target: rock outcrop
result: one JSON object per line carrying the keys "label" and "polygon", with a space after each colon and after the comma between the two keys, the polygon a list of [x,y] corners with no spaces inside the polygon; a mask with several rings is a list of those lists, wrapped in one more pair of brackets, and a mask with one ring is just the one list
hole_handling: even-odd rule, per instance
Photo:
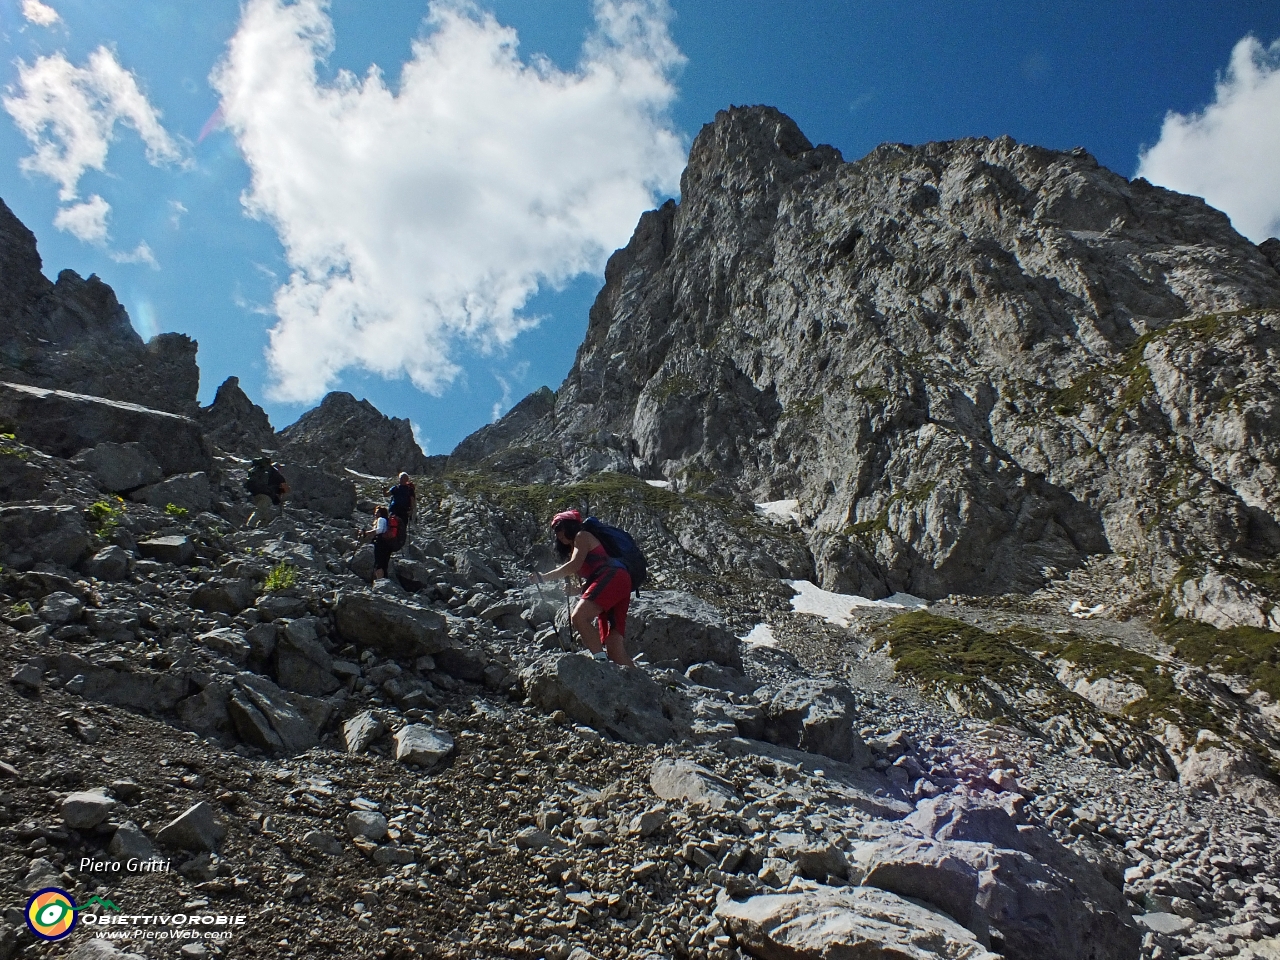
{"label": "rock outcrop", "polygon": [[276,436],[265,411],[248,397],[240,387],[238,377],[227,378],[219,388],[211,405],[201,408],[197,419],[209,440],[220,449],[248,457],[259,456],[263,450],[273,450],[276,445]]}
{"label": "rock outcrop", "polygon": [[1280,437],[1270,412],[1280,401],[1280,275],[1268,257],[1201,201],[1110,173],[1084,151],[1054,152],[999,138],[882,147],[849,164],[831,147],[811,145],[791,120],[767,107],[723,111],[694,140],[679,200],[643,215],[628,246],[612,257],[575,364],[553,400],[537,394],[457,447],[453,466],[498,464],[529,479],[573,478],[606,468],[713,494],[749,493],[755,500],[797,499],[822,586],[873,598],[905,591],[922,597],[1026,591],[1095,554],[1116,550],[1163,582],[1188,558],[1227,555],[1263,561],[1280,549],[1280,502],[1275,493]]}
{"label": "rock outcrop", "polygon": [[380,477],[393,477],[401,471],[417,474],[428,469],[427,459],[413,437],[411,425],[407,419],[388,418],[366,400],[359,400],[346,392],[332,392],[315,408],[281,431],[278,437],[282,456],[310,464],[335,468],[348,467],[359,472]]}
{"label": "rock outcrop", "polygon": [[53,284],[43,274],[34,236],[0,200],[0,317],[0,379],[37,386],[61,388],[190,416],[196,414],[199,371],[196,362],[196,343],[184,335],[173,333],[160,334],[144,344],[110,287],[94,275],[84,280],[73,271],[64,269]]}

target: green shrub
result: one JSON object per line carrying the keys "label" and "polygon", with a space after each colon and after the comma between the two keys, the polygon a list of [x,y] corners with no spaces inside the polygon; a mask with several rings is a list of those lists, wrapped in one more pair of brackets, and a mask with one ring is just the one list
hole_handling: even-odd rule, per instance
{"label": "green shrub", "polygon": [[124,501],[117,497],[114,503],[106,500],[96,502],[86,509],[87,516],[99,537],[105,538],[117,527],[125,514]]}
{"label": "green shrub", "polygon": [[264,583],[264,590],[271,592],[287,589],[295,585],[297,577],[296,567],[284,562],[276,564],[269,573]]}
{"label": "green shrub", "polygon": [[24,616],[33,614],[34,610],[31,603],[26,601],[22,601],[11,606],[11,613],[16,617]]}
{"label": "green shrub", "polygon": [[165,514],[176,519],[181,519],[187,517],[189,512],[187,509],[172,503],[168,503],[164,509]]}

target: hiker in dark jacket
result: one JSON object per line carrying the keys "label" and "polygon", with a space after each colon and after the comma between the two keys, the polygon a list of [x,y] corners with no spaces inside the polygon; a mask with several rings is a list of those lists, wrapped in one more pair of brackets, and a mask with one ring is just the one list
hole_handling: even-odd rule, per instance
{"label": "hiker in dark jacket", "polygon": [[389,498],[388,509],[390,514],[400,517],[403,521],[402,530],[406,531],[413,516],[416,508],[416,488],[408,473],[401,472],[398,477],[397,484],[384,491]]}
{"label": "hiker in dark jacket", "polygon": [[260,458],[252,463],[244,488],[252,495],[255,509],[244,525],[251,528],[272,520],[273,507],[278,516],[283,514],[282,502],[290,489],[278,463],[272,463],[268,458]]}
{"label": "hiker in dark jacket", "polygon": [[[577,576],[583,584],[582,594],[570,618],[586,647],[598,661],[607,658],[624,666],[636,666],[625,647],[626,620],[632,586],[630,574],[621,560],[611,557],[597,538],[582,528],[583,518],[576,509],[556,514],[551,526],[556,539],[556,552],[567,562],[546,573],[534,573],[530,578],[535,582]],[[598,637],[592,632],[593,621],[598,625]]]}

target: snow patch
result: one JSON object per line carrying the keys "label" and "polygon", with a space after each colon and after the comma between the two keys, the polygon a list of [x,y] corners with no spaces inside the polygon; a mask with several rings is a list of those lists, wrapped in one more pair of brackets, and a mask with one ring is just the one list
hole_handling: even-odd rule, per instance
{"label": "snow patch", "polygon": [[353,476],[364,480],[375,481],[382,481],[386,478],[382,477],[360,472],[348,467],[344,468],[347,473]]}
{"label": "snow patch", "polygon": [[849,626],[854,609],[863,608],[896,609],[919,609],[928,606],[928,602],[905,593],[897,593],[884,600],[871,600],[860,596],[835,593],[823,590],[807,580],[789,580],[784,582],[798,593],[791,601],[793,612],[821,616],[830,623],[844,627]]}
{"label": "snow patch", "polygon": [[799,512],[799,501],[795,499],[786,499],[755,504],[756,508],[769,517],[780,520],[790,520],[798,524],[802,522],[802,518]]}
{"label": "snow patch", "polygon": [[766,647],[777,647],[777,642],[768,624],[760,623],[755,626],[748,634],[740,639],[749,646]]}
{"label": "snow patch", "polygon": [[670,481],[660,480],[646,480],[645,482],[650,486],[662,489],[670,489],[671,483]]}

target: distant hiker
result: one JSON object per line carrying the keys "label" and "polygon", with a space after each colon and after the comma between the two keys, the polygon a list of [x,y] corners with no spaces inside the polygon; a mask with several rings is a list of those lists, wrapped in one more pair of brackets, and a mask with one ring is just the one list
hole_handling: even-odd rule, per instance
{"label": "distant hiker", "polygon": [[246,527],[258,526],[264,521],[270,523],[273,507],[277,508],[277,514],[282,515],[282,501],[290,490],[278,463],[274,463],[268,458],[262,457],[254,460],[251,464],[244,487],[253,498],[255,509],[246,522]]}
{"label": "distant hiker", "polygon": [[391,516],[399,517],[402,522],[399,529],[400,539],[395,549],[402,547],[406,536],[410,521],[413,517],[416,507],[416,488],[408,473],[400,472],[396,485],[387,489],[386,493],[389,498],[388,510]]}
{"label": "distant hiker", "polygon": [[394,545],[394,540],[403,521],[391,515],[386,507],[380,505],[375,508],[373,524],[369,530],[362,532],[362,539],[372,540],[374,547],[374,562],[373,581],[386,578],[390,557],[393,551],[398,548]]}
{"label": "distant hiker", "polygon": [[[626,618],[632,586],[631,577],[624,562],[610,556],[599,539],[584,529],[582,515],[575,509],[556,514],[551,525],[556,541],[555,546],[558,556],[568,559],[562,565],[544,574],[535,572],[530,578],[536,583],[577,575],[583,583],[582,596],[571,614],[571,620],[586,647],[598,661],[608,658],[621,665],[636,666],[625,647]],[[598,640],[592,633],[592,620],[598,623]]]}

